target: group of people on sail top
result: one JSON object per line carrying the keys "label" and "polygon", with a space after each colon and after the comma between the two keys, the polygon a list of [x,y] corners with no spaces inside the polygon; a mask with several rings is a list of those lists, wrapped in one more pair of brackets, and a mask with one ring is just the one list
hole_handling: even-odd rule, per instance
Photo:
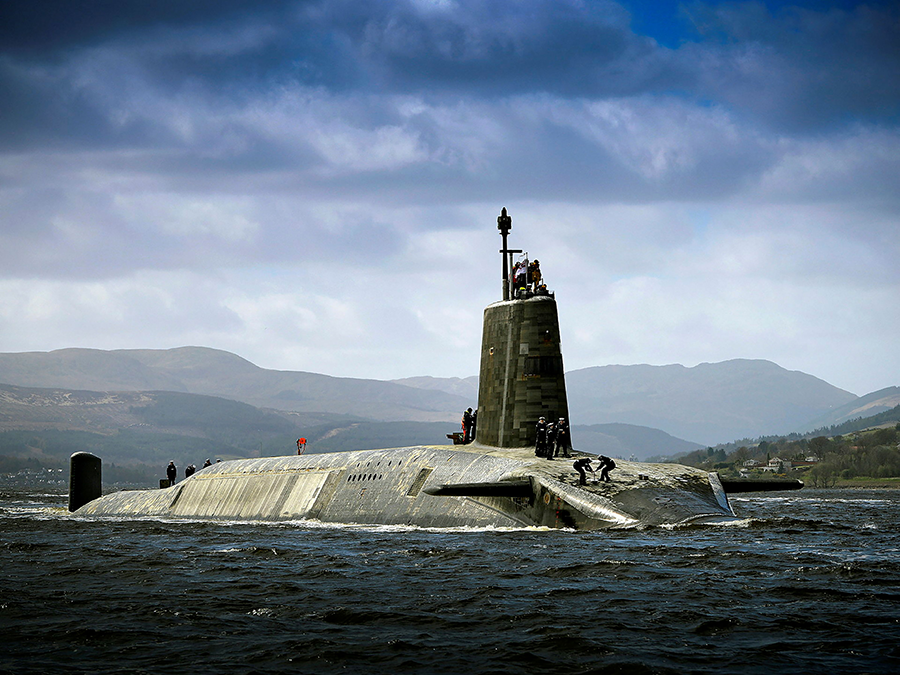
{"label": "group of people on sail top", "polygon": [[511,287],[513,290],[513,297],[519,297],[529,292],[536,295],[547,293],[546,284],[543,283],[539,260],[529,261],[527,256],[515,264],[512,271]]}

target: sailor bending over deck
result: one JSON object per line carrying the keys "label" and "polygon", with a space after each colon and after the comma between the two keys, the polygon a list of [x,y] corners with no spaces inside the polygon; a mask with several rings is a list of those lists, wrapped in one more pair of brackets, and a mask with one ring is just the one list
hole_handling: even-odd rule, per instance
{"label": "sailor bending over deck", "polygon": [[599,457],[600,475],[600,481],[605,482],[611,482],[609,478],[609,472],[616,467],[614,460],[601,454]]}
{"label": "sailor bending over deck", "polygon": [[579,485],[586,485],[586,476],[585,469],[590,470],[593,475],[596,475],[591,465],[591,458],[585,457],[576,460],[573,464],[573,468],[579,473]]}

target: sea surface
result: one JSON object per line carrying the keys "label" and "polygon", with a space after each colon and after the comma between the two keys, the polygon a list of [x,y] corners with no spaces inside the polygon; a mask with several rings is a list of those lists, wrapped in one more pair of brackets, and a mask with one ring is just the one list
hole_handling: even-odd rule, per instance
{"label": "sea surface", "polygon": [[142,520],[87,520],[67,514],[65,486],[0,484],[0,673],[518,673],[530,675],[541,673],[899,673],[900,664],[900,490],[813,490],[732,497],[733,508],[745,519],[740,524],[588,533],[534,529],[498,530],[436,530],[399,527],[333,526],[308,521],[276,524]]}

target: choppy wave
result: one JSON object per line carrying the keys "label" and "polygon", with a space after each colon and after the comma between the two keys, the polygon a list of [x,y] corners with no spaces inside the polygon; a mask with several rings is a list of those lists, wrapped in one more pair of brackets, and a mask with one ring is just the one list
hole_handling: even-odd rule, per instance
{"label": "choppy wave", "polygon": [[147,673],[169,670],[202,673],[575,673],[718,673],[897,672],[900,666],[897,637],[900,612],[900,493],[804,491],[802,498],[758,496],[731,500],[741,520],[729,524],[580,533],[534,528],[515,529],[340,525],[304,521],[272,523],[135,519],[93,520],[68,515],[63,495],[8,493],[0,494],[0,624],[4,633],[0,673]]}

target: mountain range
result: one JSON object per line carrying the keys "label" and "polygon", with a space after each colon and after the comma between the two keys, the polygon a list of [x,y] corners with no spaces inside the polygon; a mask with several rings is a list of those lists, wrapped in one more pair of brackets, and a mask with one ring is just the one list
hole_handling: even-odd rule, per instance
{"label": "mountain range", "polygon": [[[73,452],[88,451],[103,457],[110,480],[152,485],[169,459],[181,467],[202,461],[204,457],[226,459],[293,454],[297,437],[308,439],[308,451],[316,453],[448,443],[447,434],[457,429],[455,422],[377,422],[343,415],[303,413],[259,409],[244,403],[216,397],[172,392],[96,392],[0,386],[0,474],[30,467],[64,468]],[[619,457],[645,459],[652,455],[682,455],[698,449],[698,445],[673,437],[661,431],[633,425],[573,425],[572,431],[579,450]]]}
{"label": "mountain range", "polygon": [[[446,433],[457,430],[461,411],[476,404],[478,377],[456,378],[418,377],[392,381],[339,378],[314,373],[263,369],[232,353],[203,347],[187,347],[165,350],[118,350],[66,349],[56,351],[0,354],[0,403],[0,429],[79,429],[148,428],[211,437],[211,426],[188,418],[192,415],[213,415],[223,431],[235,429],[228,424],[229,416],[245,421],[242,429],[266,429],[270,437],[287,438],[298,430],[315,429],[324,450],[355,438],[356,443],[396,436],[401,427],[410,438],[446,443]],[[579,448],[624,456],[665,455],[738,439],[819,428],[894,407],[900,399],[900,387],[892,387],[860,398],[803,372],[789,371],[769,361],[740,359],[686,368],[682,366],[605,366],[569,371],[566,375],[572,434]],[[249,409],[228,408],[228,401],[241,403]],[[151,412],[165,409],[164,417]]]}
{"label": "mountain range", "polygon": [[836,409],[852,403],[859,397],[805,373],[787,370],[769,361],[737,359],[718,363],[703,363],[690,368],[679,365],[654,366],[646,365],[593,367],[567,373],[566,378],[571,417],[585,423],[630,423],[661,429],[673,435],[708,445],[767,434],[787,434],[809,425],[812,420],[829,418]]}
{"label": "mountain range", "polygon": [[437,389],[425,390],[385,381],[336,377],[306,372],[263,369],[230,352],[200,347],[183,347],[166,350],[120,350],[108,351],[75,348],[44,352],[8,353],[0,354],[0,383],[28,387],[99,391],[165,391],[218,396],[244,402],[257,407],[300,412],[323,412],[352,415],[382,421],[457,421],[463,410],[475,402]]}

